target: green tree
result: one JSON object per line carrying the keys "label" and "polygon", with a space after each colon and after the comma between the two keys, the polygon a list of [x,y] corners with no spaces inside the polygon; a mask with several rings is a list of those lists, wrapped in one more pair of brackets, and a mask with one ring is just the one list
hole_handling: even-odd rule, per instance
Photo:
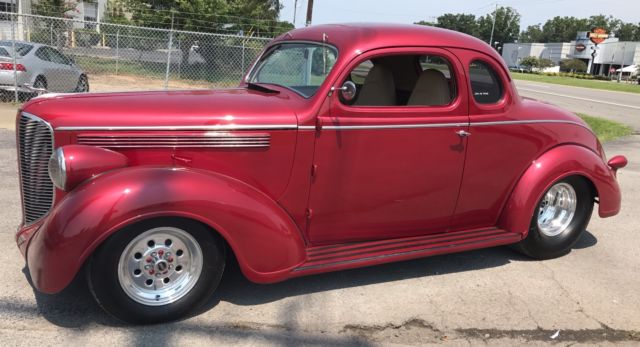
{"label": "green tree", "polygon": [[437,18],[437,22],[435,26],[442,28],[453,30],[464,33],[474,36],[478,36],[478,24],[475,15],[469,14],[455,14],[447,13]]}
{"label": "green tree", "polygon": [[538,67],[539,65],[539,60],[537,57],[533,56],[528,56],[522,58],[519,63],[520,65],[528,70],[531,70]]}
{"label": "green tree", "polygon": [[508,42],[512,42],[518,38],[520,29],[520,14],[514,9],[510,7],[499,7],[497,10],[490,14],[483,16],[478,19],[478,37],[484,41],[489,42],[491,35],[493,24],[493,19],[495,15],[495,28],[493,28],[493,36],[491,45],[495,47],[494,42],[499,42],[498,46]]}
{"label": "green tree", "polygon": [[560,67],[561,71],[570,72],[579,72],[581,73],[586,72],[587,68],[587,64],[583,61],[579,59],[565,59],[560,62]]}
{"label": "green tree", "polygon": [[545,22],[542,28],[543,34],[541,42],[569,42],[576,39],[576,33],[579,31],[586,31],[590,30],[588,19],[581,19],[574,17],[563,17],[557,16]]}
{"label": "green tree", "polygon": [[537,67],[540,69],[544,69],[555,66],[555,65],[552,60],[545,58],[540,58],[539,60],[538,58],[538,63]]}
{"label": "green tree", "polygon": [[640,41],[640,23],[636,25],[632,23],[621,23],[616,32],[616,37],[618,37],[620,41]]}
{"label": "green tree", "polygon": [[622,23],[622,21],[611,16],[606,16],[601,14],[599,15],[594,15],[588,18],[588,23],[589,29],[596,27],[601,27],[611,33],[617,31]]}
{"label": "green tree", "polygon": [[41,0],[32,3],[32,13],[39,15],[47,16],[52,17],[72,17],[77,5],[77,1],[53,0]]}
{"label": "green tree", "polygon": [[542,29],[541,24],[535,24],[537,25],[528,26],[527,29],[521,32],[519,37],[519,41],[525,43],[527,43],[542,42],[543,38],[543,33]]}
{"label": "green tree", "polygon": [[427,21],[420,21],[413,23],[417,25],[430,26],[436,26],[436,23]]}

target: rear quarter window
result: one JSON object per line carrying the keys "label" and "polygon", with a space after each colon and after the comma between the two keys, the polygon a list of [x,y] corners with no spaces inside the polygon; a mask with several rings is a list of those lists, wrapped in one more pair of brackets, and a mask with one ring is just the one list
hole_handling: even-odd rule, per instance
{"label": "rear quarter window", "polygon": [[502,99],[504,93],[504,89],[497,73],[490,65],[482,61],[477,60],[470,62],[469,69],[469,77],[473,96],[476,102],[480,104],[494,104],[498,102]]}

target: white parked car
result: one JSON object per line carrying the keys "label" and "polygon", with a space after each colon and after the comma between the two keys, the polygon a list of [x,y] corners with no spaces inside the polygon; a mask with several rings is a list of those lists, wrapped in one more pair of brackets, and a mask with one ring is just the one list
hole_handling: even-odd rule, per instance
{"label": "white parked car", "polygon": [[0,42],[0,89],[8,91],[14,91],[14,67],[13,62],[14,46],[16,55],[16,65],[15,70],[17,77],[18,92],[32,93],[36,90],[45,90],[51,92],[89,92],[89,84],[87,75],[73,60],[54,48],[46,45],[20,41],[15,41],[15,45],[8,40]]}

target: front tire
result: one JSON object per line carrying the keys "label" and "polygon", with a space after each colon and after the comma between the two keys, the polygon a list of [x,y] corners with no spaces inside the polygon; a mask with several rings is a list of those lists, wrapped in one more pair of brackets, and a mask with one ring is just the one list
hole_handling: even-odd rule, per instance
{"label": "front tire", "polygon": [[179,319],[201,306],[212,296],[220,281],[225,265],[225,249],[223,241],[219,236],[202,224],[192,220],[176,218],[161,218],[143,222],[124,228],[107,239],[96,251],[87,265],[87,277],[90,289],[95,299],[103,309],[118,319],[135,324],[159,323]]}
{"label": "front tire", "polygon": [[556,182],[545,193],[540,200],[534,212],[527,237],[516,245],[516,249],[528,256],[537,259],[549,259],[558,257],[569,253],[572,247],[586,229],[592,215],[594,200],[594,196],[591,186],[584,178],[573,176]]}

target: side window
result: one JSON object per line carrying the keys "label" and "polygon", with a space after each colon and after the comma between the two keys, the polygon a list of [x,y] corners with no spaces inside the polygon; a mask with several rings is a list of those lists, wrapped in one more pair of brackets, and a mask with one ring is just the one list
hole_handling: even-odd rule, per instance
{"label": "side window", "polygon": [[342,103],[354,106],[442,106],[450,104],[456,94],[456,88],[451,65],[445,58],[439,56],[423,55],[392,55],[373,58],[361,63],[352,70],[346,79],[356,84],[356,96],[351,102],[341,99]]}
{"label": "side window", "polygon": [[51,61],[55,63],[68,65],[69,64],[69,60],[63,54],[56,50],[51,48],[48,48],[48,53]]}
{"label": "side window", "polygon": [[40,47],[35,53],[36,57],[37,57],[42,60],[46,61],[50,61],[48,53],[48,50],[45,48],[47,47]]}
{"label": "side window", "polygon": [[480,104],[493,104],[498,102],[502,99],[503,93],[503,88],[497,73],[486,63],[481,61],[476,60],[471,62],[469,68],[469,73],[471,88],[475,101]]}

